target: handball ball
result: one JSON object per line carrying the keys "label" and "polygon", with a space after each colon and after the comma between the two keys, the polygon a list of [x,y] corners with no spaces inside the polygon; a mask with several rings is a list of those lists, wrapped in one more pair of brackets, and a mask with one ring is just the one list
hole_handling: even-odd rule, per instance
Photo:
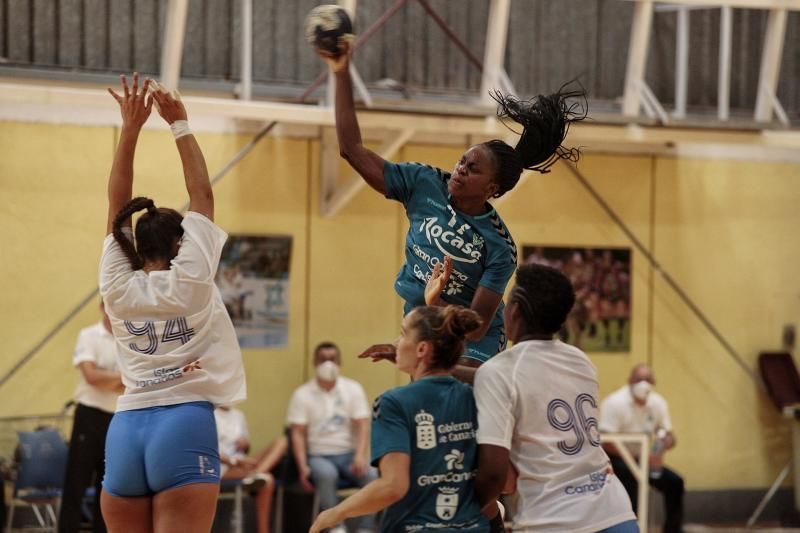
{"label": "handball ball", "polygon": [[339,54],[341,43],[352,36],[353,28],[350,18],[347,13],[340,5],[321,5],[312,9],[307,16],[305,22],[305,31],[308,42],[316,47],[334,54]]}

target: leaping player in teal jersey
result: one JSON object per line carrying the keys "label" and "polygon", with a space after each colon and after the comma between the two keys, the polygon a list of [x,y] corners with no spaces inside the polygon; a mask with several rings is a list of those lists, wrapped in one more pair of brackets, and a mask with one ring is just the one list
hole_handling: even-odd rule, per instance
{"label": "leaping player in teal jersey", "polygon": [[[488,200],[500,197],[514,187],[525,169],[546,172],[559,159],[577,160],[579,151],[561,146],[570,124],[586,117],[585,106],[567,101],[571,98],[583,98],[583,91],[564,91],[523,101],[509,95],[493,94],[500,107],[498,116],[511,119],[524,127],[519,142],[515,148],[500,140],[492,140],[472,146],[461,156],[452,173],[420,163],[394,163],[386,160],[363,145],[355,111],[349,67],[349,44],[344,43],[339,56],[317,49],[336,79],[335,117],[340,153],[371,187],[385,196],[404,205],[410,225],[406,238],[405,262],[396,278],[395,289],[405,302],[404,314],[425,303],[424,292],[426,284],[438,264],[445,277],[439,304],[458,304],[476,311],[482,320],[482,327],[468,335],[465,352],[456,370],[458,378],[471,383],[476,367],[506,347],[506,338],[503,329],[503,292],[517,265],[517,249],[508,229]],[[372,346],[360,356],[394,360],[395,346],[386,344]],[[443,268],[446,257],[451,266]]]}

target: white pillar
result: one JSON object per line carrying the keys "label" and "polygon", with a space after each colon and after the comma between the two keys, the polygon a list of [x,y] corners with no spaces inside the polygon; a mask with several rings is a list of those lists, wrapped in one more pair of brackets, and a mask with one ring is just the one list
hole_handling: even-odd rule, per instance
{"label": "white pillar", "polygon": [[689,33],[689,9],[685,6],[679,6],[677,13],[676,52],[675,75],[675,109],[673,115],[677,118],[686,118],[688,79]]}
{"label": "white pillar", "polygon": [[161,64],[160,83],[171,90],[178,89],[180,77],[180,73],[188,7],[188,0],[169,0],[166,17],[164,41],[161,58]]}
{"label": "white pillar", "polygon": [[718,118],[722,121],[728,121],[730,112],[730,84],[731,62],[732,24],[732,9],[729,5],[721,7],[720,30],[718,92]]}
{"label": "white pillar", "polygon": [[635,3],[628,55],[622,112],[624,116],[634,117],[638,116],[641,101],[640,94],[640,88],[644,78],[652,23],[653,9],[653,0],[639,0]]}
{"label": "white pillar", "polygon": [[242,41],[241,44],[241,80],[239,98],[243,100],[252,100],[252,54],[253,44],[252,35],[253,23],[252,0],[241,0]]}
{"label": "white pillar", "polygon": [[763,47],[755,113],[755,121],[769,122],[772,117],[773,107],[770,95],[776,95],[787,20],[787,9],[776,8],[770,10]]}
{"label": "white pillar", "polygon": [[[325,101],[325,105],[333,107],[335,103],[335,77],[329,74],[327,82]],[[357,0],[339,0],[338,3],[349,15],[355,31],[356,14]],[[350,69],[352,74],[354,69]]]}
{"label": "white pillar", "polygon": [[488,91],[500,88],[500,78],[504,63],[510,7],[510,0],[491,0],[489,11],[488,20],[480,95],[480,99],[483,104],[492,105],[493,102]]}

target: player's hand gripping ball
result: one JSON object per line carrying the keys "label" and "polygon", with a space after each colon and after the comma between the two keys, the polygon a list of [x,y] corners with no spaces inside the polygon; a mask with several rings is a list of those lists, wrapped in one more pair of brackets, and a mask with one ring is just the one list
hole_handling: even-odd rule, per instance
{"label": "player's hand gripping ball", "polygon": [[305,22],[305,31],[308,42],[321,50],[326,51],[335,56],[339,54],[342,43],[353,38],[353,27],[350,18],[345,10],[337,5],[321,5],[312,9],[307,16]]}

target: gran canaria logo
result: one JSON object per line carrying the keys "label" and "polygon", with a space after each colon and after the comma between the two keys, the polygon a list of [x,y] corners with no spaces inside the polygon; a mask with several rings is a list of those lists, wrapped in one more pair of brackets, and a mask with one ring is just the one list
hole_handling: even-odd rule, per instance
{"label": "gran canaria logo", "polygon": [[[437,217],[426,217],[423,221],[419,228],[419,232],[424,232],[428,242],[435,245],[443,254],[450,255],[454,261],[469,263],[476,263],[481,257],[481,252],[480,250],[483,245],[482,239],[475,240],[473,236],[472,242],[467,242],[462,236],[466,230],[470,228],[468,224],[464,224],[456,230],[446,229],[439,225]],[[443,247],[442,243],[463,253],[467,257],[460,257],[447,250]],[[450,221],[455,225],[455,219]]]}
{"label": "gran canaria logo", "polygon": [[438,517],[443,520],[451,520],[457,512],[459,499],[458,488],[454,487],[440,487],[439,490],[436,501],[436,512]]}
{"label": "gran canaria logo", "polygon": [[436,431],[434,425],[434,416],[421,409],[415,416],[416,427],[417,447],[420,449],[430,449],[435,448],[437,444],[436,437]]}

